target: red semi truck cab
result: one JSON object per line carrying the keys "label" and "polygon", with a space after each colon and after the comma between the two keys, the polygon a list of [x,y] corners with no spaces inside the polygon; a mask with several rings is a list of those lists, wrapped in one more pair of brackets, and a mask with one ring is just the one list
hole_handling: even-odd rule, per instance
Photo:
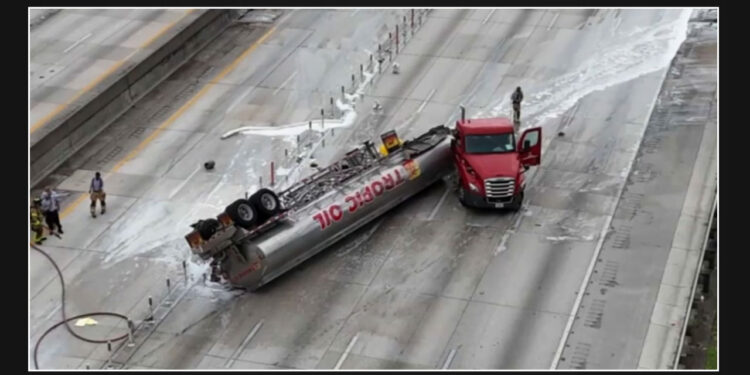
{"label": "red semi truck cab", "polygon": [[528,167],[539,165],[541,160],[541,143],[542,131],[540,127],[525,130],[517,141],[513,124],[508,118],[466,119],[461,119],[457,121],[452,146],[459,184],[458,196],[461,203],[466,206],[482,208],[507,208],[513,210],[519,210],[523,200],[525,184],[524,174]]}

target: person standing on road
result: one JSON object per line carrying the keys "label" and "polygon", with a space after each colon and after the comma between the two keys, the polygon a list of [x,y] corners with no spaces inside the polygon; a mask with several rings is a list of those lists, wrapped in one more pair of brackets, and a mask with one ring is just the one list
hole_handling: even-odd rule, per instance
{"label": "person standing on road", "polygon": [[523,94],[519,85],[516,89],[511,96],[512,104],[513,102],[513,121],[517,126],[520,122],[520,113],[521,103],[523,99]]}
{"label": "person standing on road", "polygon": [[61,235],[64,233],[59,218],[59,210],[60,206],[58,193],[54,191],[48,185],[45,189],[41,196],[42,202],[41,207],[51,234],[55,234],[55,226]]}
{"label": "person standing on road", "polygon": [[91,200],[90,210],[92,217],[96,218],[96,212],[95,214],[97,200],[101,201],[101,214],[104,214],[106,210],[106,204],[105,199],[106,195],[103,189],[103,180],[102,180],[99,172],[96,172],[94,177],[91,182],[89,191]]}
{"label": "person standing on road", "polygon": [[34,236],[32,240],[33,244],[41,244],[46,238],[44,235],[42,220],[43,214],[41,208],[41,199],[37,197],[33,201],[33,205],[31,206],[30,213],[31,228],[34,233]]}

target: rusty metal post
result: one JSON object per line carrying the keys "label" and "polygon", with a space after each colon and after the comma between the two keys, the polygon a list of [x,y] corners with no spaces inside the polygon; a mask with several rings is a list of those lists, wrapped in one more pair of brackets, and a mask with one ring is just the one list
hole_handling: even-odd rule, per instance
{"label": "rusty metal post", "polygon": [[130,320],[128,320],[128,338],[127,347],[131,347],[131,348],[135,346],[135,344],[133,340],[133,335],[135,328],[134,323]]}
{"label": "rusty metal post", "polygon": [[414,9],[411,9],[411,25],[412,37],[414,34]]}
{"label": "rusty metal post", "polygon": [[148,322],[152,322],[154,318],[153,313],[153,300],[151,296],[148,297],[149,313],[150,314],[149,317],[145,320]]}
{"label": "rusty metal post", "polygon": [[399,36],[398,27],[399,29],[398,23],[395,27],[395,32],[396,36],[395,40],[396,48],[396,53],[398,53],[399,43]]}

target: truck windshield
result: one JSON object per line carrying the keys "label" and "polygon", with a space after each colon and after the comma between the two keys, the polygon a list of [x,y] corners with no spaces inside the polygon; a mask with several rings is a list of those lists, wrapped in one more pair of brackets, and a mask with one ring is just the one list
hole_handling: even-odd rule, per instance
{"label": "truck windshield", "polygon": [[502,134],[472,135],[466,135],[466,152],[470,154],[489,153],[503,153],[515,151],[515,142],[513,133],[506,133]]}

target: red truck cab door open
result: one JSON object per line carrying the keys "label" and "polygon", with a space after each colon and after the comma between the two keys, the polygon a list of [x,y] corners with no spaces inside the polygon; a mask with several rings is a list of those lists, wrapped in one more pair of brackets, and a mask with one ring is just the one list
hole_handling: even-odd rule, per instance
{"label": "red truck cab door open", "polygon": [[521,161],[524,166],[535,166],[540,164],[541,158],[541,149],[542,131],[541,127],[538,127],[525,130],[520,139],[517,148],[519,151]]}

